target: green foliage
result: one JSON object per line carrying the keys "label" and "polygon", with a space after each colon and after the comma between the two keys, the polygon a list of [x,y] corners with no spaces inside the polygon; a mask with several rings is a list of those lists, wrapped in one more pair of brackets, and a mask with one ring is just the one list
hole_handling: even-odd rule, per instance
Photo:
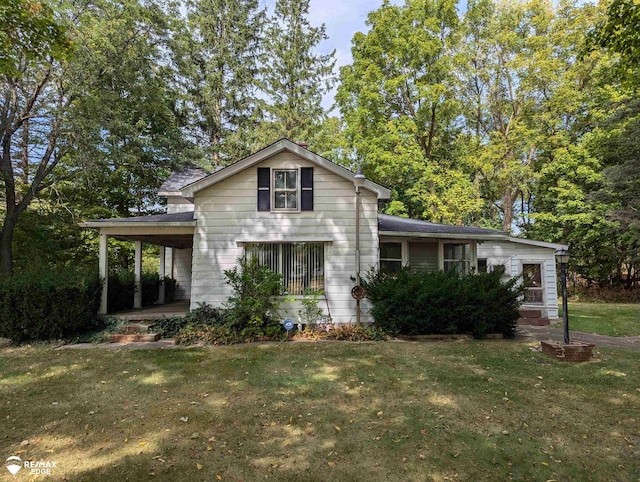
{"label": "green foliage", "polygon": [[199,325],[188,325],[179,332],[175,338],[176,343],[180,345],[206,344],[217,345],[227,345],[239,343],[240,339],[238,332],[234,331],[227,327],[221,326]]}
{"label": "green foliage", "polygon": [[209,167],[218,167],[239,159],[249,154],[249,144],[246,139],[255,128],[257,120],[258,57],[261,51],[265,18],[265,10],[260,8],[258,0],[243,0],[231,2],[224,0],[200,0],[186,2],[187,17],[185,24],[174,38],[172,44],[173,55],[179,75],[177,79],[182,93],[180,105],[188,134],[196,143],[195,159],[200,158],[203,165]]}
{"label": "green foliage", "polygon": [[278,311],[279,302],[277,297],[284,295],[284,289],[281,275],[273,272],[267,266],[261,265],[256,257],[243,257],[238,259],[238,265],[232,269],[224,271],[227,282],[234,290],[234,294],[228,299],[226,306],[229,310],[230,327],[240,332],[246,328],[265,328],[279,326]]}
{"label": "green foliage", "polygon": [[413,273],[407,268],[403,268],[395,278],[371,270],[365,278],[363,285],[367,291],[367,296],[373,305],[371,313],[375,321],[375,326],[390,334],[415,335],[436,334],[472,333],[474,337],[481,337],[488,333],[501,333],[506,337],[514,337],[522,289],[518,287],[516,277],[505,283],[501,282],[501,272],[481,273],[475,275],[461,276],[456,272]]}
{"label": "green foliage", "polygon": [[323,310],[319,307],[320,299],[324,294],[323,290],[318,291],[314,291],[307,288],[306,287],[302,301],[303,308],[298,311],[303,324],[312,328],[316,326],[331,323],[331,317],[324,314]]}
{"label": "green foliage", "polygon": [[0,23],[3,27],[0,31],[0,74],[12,77],[20,77],[26,65],[41,62],[51,56],[56,59],[62,59],[70,53],[72,46],[64,25],[60,24],[49,4],[43,1],[29,0],[3,0],[0,10]]}
{"label": "green foliage", "polygon": [[640,67],[640,5],[637,1],[631,0],[613,0],[609,5],[607,9],[607,20],[599,28],[596,32],[596,41],[602,46],[621,55],[623,60],[627,66],[636,67]]}
{"label": "green foliage", "polygon": [[296,141],[303,140],[312,145],[315,138],[326,115],[321,105],[323,95],[329,91],[334,81],[332,74],[335,63],[335,51],[325,55],[317,54],[316,50],[322,41],[327,39],[325,26],[314,27],[309,22],[309,0],[276,0],[274,14],[267,26],[264,41],[264,50],[262,60],[262,87],[267,99],[261,106],[266,117],[258,127],[255,143],[261,147],[284,137]]}
{"label": "green foliage", "polygon": [[[132,309],[134,301],[135,285],[134,272],[123,270],[119,270],[109,276],[108,287],[108,312],[112,313]],[[149,306],[155,304],[158,298],[161,281],[157,273],[142,273],[142,306]],[[175,292],[176,280],[166,276],[164,280],[165,286],[165,302],[173,302],[175,298]]]}
{"label": "green foliage", "polygon": [[49,272],[17,275],[0,283],[0,337],[10,338],[15,344],[31,340],[45,340],[60,339],[80,332],[97,328],[99,323],[95,320],[100,301],[101,285],[98,275],[66,271],[57,273]]}
{"label": "green foliage", "polygon": [[205,303],[200,303],[198,307],[191,311],[184,317],[166,318],[162,318],[154,320],[148,329],[152,332],[159,333],[162,338],[170,338],[175,336],[188,326],[192,329],[203,327],[224,327],[229,324],[229,312],[225,309],[213,307]]}
{"label": "green foliage", "polygon": [[451,0],[414,0],[399,6],[386,2],[377,10],[370,13],[367,20],[369,33],[356,33],[352,42],[353,64],[341,68],[340,77],[341,81],[336,99],[346,123],[347,136],[360,158],[365,160],[364,169],[368,178],[387,186],[393,186],[394,212],[405,212],[410,216],[441,222],[461,223],[480,210],[481,203],[472,175],[473,169],[462,157],[459,149],[457,120],[461,112],[456,93],[457,82],[455,67],[458,61],[455,51],[460,28],[455,2]]}

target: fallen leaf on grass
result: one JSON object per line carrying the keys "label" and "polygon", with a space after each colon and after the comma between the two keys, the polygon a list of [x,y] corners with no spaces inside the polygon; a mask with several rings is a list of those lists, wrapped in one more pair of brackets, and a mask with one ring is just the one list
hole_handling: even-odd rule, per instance
{"label": "fallen leaf on grass", "polygon": [[334,428],[335,428],[335,430],[339,432],[340,430],[341,432],[341,428],[340,427],[336,425]]}
{"label": "fallen leaf on grass", "polygon": [[198,463],[196,464],[197,470],[202,470],[203,466],[201,464]]}

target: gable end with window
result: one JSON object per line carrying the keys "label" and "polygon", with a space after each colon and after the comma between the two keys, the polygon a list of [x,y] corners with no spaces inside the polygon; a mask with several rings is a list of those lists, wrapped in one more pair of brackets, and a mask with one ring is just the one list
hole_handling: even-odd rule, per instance
{"label": "gable end with window", "polygon": [[279,169],[263,167],[257,169],[257,210],[265,212],[297,212],[314,210],[314,172],[313,167],[303,167],[296,169]]}

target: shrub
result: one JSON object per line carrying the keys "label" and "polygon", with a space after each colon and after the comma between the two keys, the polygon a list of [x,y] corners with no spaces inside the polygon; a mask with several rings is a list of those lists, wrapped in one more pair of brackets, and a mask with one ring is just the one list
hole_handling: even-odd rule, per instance
{"label": "shrub", "polygon": [[177,335],[175,339],[176,343],[182,345],[202,344],[225,345],[239,343],[239,338],[238,333],[226,327],[202,325],[186,325]]}
{"label": "shrub", "polygon": [[226,305],[229,310],[229,318],[230,328],[240,331],[250,327],[255,328],[263,328],[279,326],[278,313],[279,301],[277,297],[284,295],[284,289],[281,275],[274,272],[264,265],[260,265],[256,257],[243,257],[238,260],[238,266],[224,272],[228,284],[233,288],[234,293],[228,300]]}
{"label": "shrub", "polygon": [[348,325],[328,326],[324,328],[320,325],[313,327],[308,327],[303,331],[295,332],[294,339],[313,340],[328,340],[351,341],[383,341],[388,339],[388,335],[382,330],[378,328],[370,326],[360,326],[353,324]]}
{"label": "shrub", "polygon": [[302,300],[303,308],[299,310],[299,314],[304,323],[307,327],[312,328],[321,325],[330,324],[332,321],[330,315],[325,315],[319,305],[319,298],[325,293],[321,290],[317,291],[313,291],[307,288],[304,292],[304,296]]}
{"label": "shrub", "polygon": [[58,273],[45,272],[37,274],[16,275],[0,284],[0,337],[6,337],[17,343],[33,340],[47,340],[64,338],[80,332],[98,329],[101,323],[96,316],[100,301],[101,285],[97,272],[89,274],[66,271]]}
{"label": "shrub", "polygon": [[404,268],[394,277],[371,271],[364,278],[363,284],[372,303],[371,313],[375,321],[375,326],[390,334],[415,335],[436,334],[471,333],[476,337],[481,337],[487,333],[501,333],[506,337],[513,337],[517,324],[519,301],[523,290],[514,279],[502,284],[500,272],[482,273],[465,276],[461,276],[456,272],[413,273]]}
{"label": "shrub", "polygon": [[229,323],[229,314],[228,310],[221,308],[215,308],[205,303],[200,303],[196,309],[190,311],[185,317],[179,318],[162,318],[154,320],[149,327],[150,331],[160,334],[162,338],[170,338],[175,336],[184,328],[189,325],[196,327],[210,326],[223,327]]}

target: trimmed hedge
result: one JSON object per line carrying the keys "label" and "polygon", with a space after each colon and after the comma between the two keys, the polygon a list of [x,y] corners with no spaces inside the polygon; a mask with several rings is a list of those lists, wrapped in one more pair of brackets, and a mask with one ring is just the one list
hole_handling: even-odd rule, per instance
{"label": "trimmed hedge", "polygon": [[369,272],[363,283],[372,306],[371,313],[375,321],[375,326],[390,334],[413,335],[470,333],[477,338],[489,333],[501,333],[505,337],[513,337],[517,328],[518,310],[522,293],[522,289],[515,278],[503,284],[500,271],[461,276],[456,272],[413,273],[405,267],[394,277],[374,272]]}
{"label": "trimmed hedge", "polygon": [[[111,313],[133,309],[135,287],[134,272],[121,270],[109,276],[108,289],[108,312]],[[156,303],[158,298],[161,281],[157,273],[142,273],[142,306],[149,306]],[[175,294],[176,280],[169,277],[164,277],[165,289],[165,300],[167,303],[175,301]]]}
{"label": "trimmed hedge", "polygon": [[97,273],[93,274],[66,272],[56,274],[48,272],[46,273],[16,275],[0,284],[0,337],[10,338],[14,343],[21,343],[26,341],[58,339],[84,331],[97,328],[99,324],[96,315],[100,304],[101,284]]}

